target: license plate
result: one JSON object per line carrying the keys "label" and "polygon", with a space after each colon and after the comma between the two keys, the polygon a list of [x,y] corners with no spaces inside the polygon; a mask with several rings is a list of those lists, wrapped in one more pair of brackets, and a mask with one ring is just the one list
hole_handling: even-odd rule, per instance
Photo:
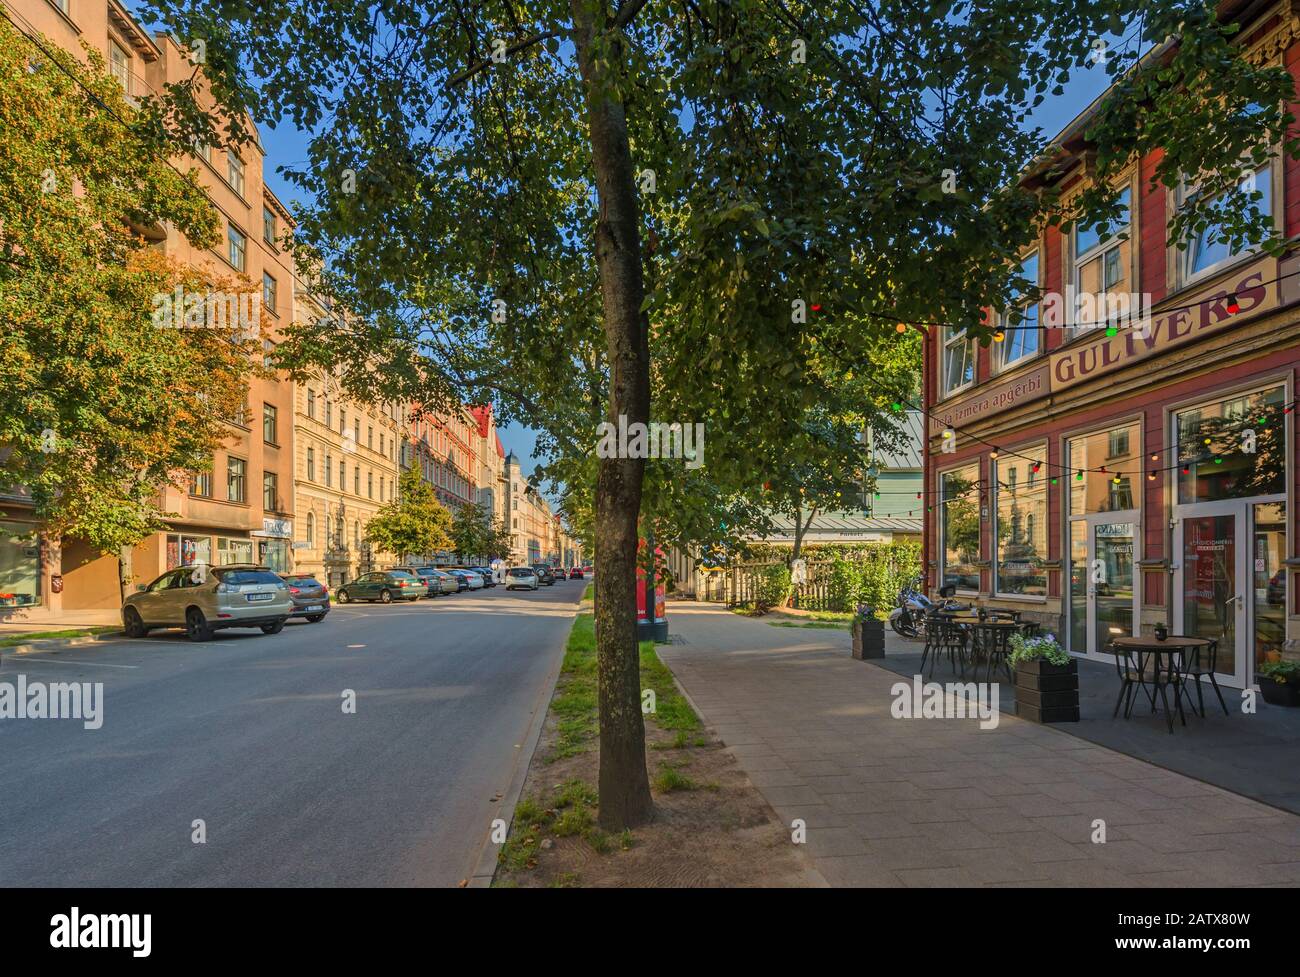
{"label": "license plate", "polygon": [[269,601],[273,599],[274,595],[269,593],[254,593],[247,595],[247,601],[252,602]]}
{"label": "license plate", "polygon": [[306,610],[313,611],[320,611],[320,604],[313,604]]}

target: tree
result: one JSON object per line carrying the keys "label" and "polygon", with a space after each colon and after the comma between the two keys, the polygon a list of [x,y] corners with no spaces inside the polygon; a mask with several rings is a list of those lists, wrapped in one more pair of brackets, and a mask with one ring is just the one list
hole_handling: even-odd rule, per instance
{"label": "tree", "polygon": [[404,559],[416,555],[426,555],[452,547],[452,522],[450,513],[438,500],[434,488],[423,480],[417,467],[412,466],[399,474],[399,493],[397,498],[383,505],[370,520],[365,529],[366,538],[381,551],[393,553]]}
{"label": "tree", "polygon": [[490,551],[493,547],[494,535],[488,512],[478,503],[465,503],[459,507],[453,519],[451,536],[454,547],[461,560],[466,561],[472,558],[490,558]]}
{"label": "tree", "polygon": [[[44,38],[40,49],[0,20],[0,251],[0,445],[0,484],[26,486],[48,534],[80,536],[102,553],[119,555],[122,597],[132,581],[132,547],[165,526],[159,495],[166,485],[182,485],[211,465],[212,453],[229,433],[224,420],[239,411],[260,343],[260,320],[252,320],[250,330],[213,329],[193,300],[255,291],[247,280],[219,279],[168,260],[145,240],[170,224],[199,249],[217,244],[217,215],[192,172],[181,174],[168,163],[169,146],[147,116],[131,107],[98,53],[90,51],[88,67]],[[170,309],[178,288],[190,305]]]}
{"label": "tree", "polygon": [[[1178,172],[1241,173],[1242,150],[1285,143],[1290,114],[1250,105],[1283,106],[1292,92],[1285,70],[1250,66],[1201,0],[1176,0],[1151,8],[1140,0],[984,0],[976,5],[886,0],[864,5],[755,0],[538,2],[313,4],[302,0],[149,0],[163,24],[181,38],[204,38],[213,94],[229,108],[228,138],[239,140],[241,112],[312,129],[308,163],[289,174],[316,199],[300,217],[299,236],[328,258],[326,280],[359,320],[299,344],[301,361],[341,363],[349,389],[434,402],[451,391],[548,428],[574,457],[590,453],[595,431],[571,432],[572,416],[638,423],[649,421],[653,389],[667,391],[659,417],[717,425],[728,437],[711,437],[707,466],[724,502],[743,481],[762,483],[745,441],[776,452],[823,393],[817,361],[868,371],[855,352],[903,322],[977,321],[984,306],[1003,307],[1020,287],[1011,261],[1044,219],[1092,218],[1112,205],[1090,197],[1082,214],[1061,215],[1054,196],[1021,184],[1020,173],[1042,146],[1028,113],[1096,54],[1091,41],[1135,23],[1143,43],[1180,42],[1120,89],[1091,131],[1103,180],[1135,152],[1164,146],[1158,178],[1172,186]],[[650,817],[633,600],[645,458],[600,458],[593,482],[593,534],[598,555],[596,622],[600,702],[600,824],[615,830]],[[215,138],[211,122],[181,85],[168,118],[187,136]],[[1134,68],[1138,51],[1117,50],[1103,65],[1110,74]],[[1178,235],[1205,203],[1198,198],[1173,221]]]}

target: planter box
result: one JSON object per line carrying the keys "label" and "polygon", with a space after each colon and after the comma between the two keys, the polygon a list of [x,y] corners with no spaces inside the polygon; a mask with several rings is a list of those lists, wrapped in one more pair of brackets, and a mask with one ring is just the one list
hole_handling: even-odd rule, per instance
{"label": "planter box", "polygon": [[1054,665],[1043,660],[1019,662],[1014,675],[1015,682],[1016,714],[1022,718],[1041,723],[1079,722],[1079,706],[1077,661],[1073,660],[1067,665]]}
{"label": "planter box", "polygon": [[884,657],[885,626],[884,622],[873,619],[866,621],[855,621],[852,627],[852,657],[858,660],[880,659]]}
{"label": "planter box", "polygon": [[1274,705],[1286,707],[1295,707],[1300,706],[1300,684],[1292,682],[1284,683],[1279,683],[1269,678],[1261,676],[1257,679],[1264,702]]}

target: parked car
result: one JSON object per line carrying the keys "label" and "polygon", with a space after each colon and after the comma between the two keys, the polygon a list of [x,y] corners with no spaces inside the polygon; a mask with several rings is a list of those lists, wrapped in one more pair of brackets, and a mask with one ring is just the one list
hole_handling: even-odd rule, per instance
{"label": "parked car", "polygon": [[279,575],[288,585],[293,604],[293,611],[289,617],[304,617],[309,623],[317,623],[324,619],[330,608],[330,601],[328,587],[318,581],[312,573],[298,573]]}
{"label": "parked car", "polygon": [[421,568],[421,575],[425,576],[430,588],[431,595],[444,594],[454,594],[463,589],[462,582],[458,577],[438,568]]}
{"label": "parked car", "polygon": [[537,572],[531,567],[512,567],[506,571],[506,591],[517,589],[526,589],[535,591],[539,589],[539,578]]}
{"label": "parked car", "polygon": [[129,637],[141,638],[154,628],[184,627],[190,641],[207,641],[218,629],[259,627],[265,634],[278,634],[295,608],[288,584],[267,567],[253,564],[233,564],[220,567],[193,565],[169,570],[147,585],[139,585],[136,592],[127,598],[122,607],[123,628]]}
{"label": "parked car", "polygon": [[486,567],[475,566],[468,568],[481,575],[484,580],[484,586],[489,588],[497,586],[497,582],[491,569]]}
{"label": "parked car", "polygon": [[420,578],[409,572],[398,570],[388,570],[368,573],[338,588],[336,597],[340,604],[355,600],[388,603],[398,600],[415,601],[427,595],[427,586]]}
{"label": "parked car", "polygon": [[584,579],[584,576],[582,568],[576,566],[569,569],[569,579]]}
{"label": "parked car", "polygon": [[399,572],[404,572],[414,576],[426,585],[426,597],[432,598],[444,593],[454,593],[459,589],[456,583],[443,580],[447,575],[433,567],[427,566],[398,566],[390,569]]}
{"label": "parked car", "polygon": [[567,574],[564,567],[554,566],[550,568],[555,581],[567,581]]}
{"label": "parked car", "polygon": [[448,571],[451,574],[465,580],[468,589],[472,590],[479,589],[483,589],[485,585],[481,575],[473,571],[462,568],[456,568]]}
{"label": "parked car", "polygon": [[537,574],[540,583],[549,586],[553,586],[555,581],[554,576],[549,566],[544,564],[534,564],[533,568]]}

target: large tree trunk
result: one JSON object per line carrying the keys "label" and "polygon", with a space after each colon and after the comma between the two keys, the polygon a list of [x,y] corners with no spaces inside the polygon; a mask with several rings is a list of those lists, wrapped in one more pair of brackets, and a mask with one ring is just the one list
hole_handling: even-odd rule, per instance
{"label": "large tree trunk", "polygon": [[[595,539],[601,562],[596,579],[595,623],[598,665],[600,746],[599,785],[599,822],[604,829],[615,831],[647,821],[653,813],[646,767],[635,609],[638,521],[645,459],[605,458],[600,461],[595,497]],[[601,288],[610,377],[609,421],[616,424],[622,415],[628,424],[648,422],[650,402],[648,320],[641,310],[644,288],[639,231],[639,208],[623,103],[611,97],[591,59],[592,36],[609,25],[609,9],[601,3],[597,21],[593,21],[588,0],[572,0],[576,47],[587,98],[588,123],[599,209],[596,231],[596,253]],[[618,55],[608,63],[618,65]]]}

